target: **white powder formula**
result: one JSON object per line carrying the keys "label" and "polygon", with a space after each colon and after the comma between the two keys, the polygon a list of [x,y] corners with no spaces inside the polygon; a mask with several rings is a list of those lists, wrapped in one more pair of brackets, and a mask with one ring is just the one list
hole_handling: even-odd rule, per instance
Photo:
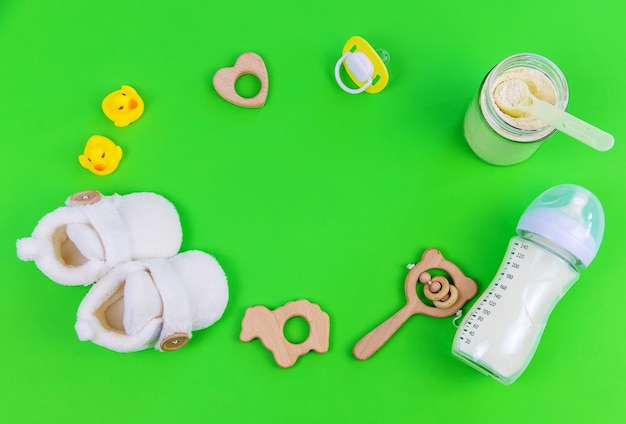
{"label": "white powder formula", "polygon": [[538,345],[547,322],[548,316],[559,300],[578,278],[579,273],[563,259],[531,241],[515,236],[511,241],[504,259],[493,281],[465,317],[455,336],[452,350],[453,354],[473,367],[505,384],[510,384],[523,372],[529,363]]}
{"label": "white powder formula", "polygon": [[520,102],[523,98],[523,92],[514,84],[507,83],[510,81],[520,80],[525,82],[528,86],[530,93],[539,99],[556,106],[557,100],[557,91],[555,85],[545,74],[538,70],[530,68],[520,67],[510,69],[499,75],[493,84],[490,94],[490,101],[496,104],[496,112],[505,122],[514,127],[525,130],[534,130],[543,128],[547,126],[544,122],[527,113],[523,113],[518,117],[511,116],[498,108],[497,104],[512,106]]}

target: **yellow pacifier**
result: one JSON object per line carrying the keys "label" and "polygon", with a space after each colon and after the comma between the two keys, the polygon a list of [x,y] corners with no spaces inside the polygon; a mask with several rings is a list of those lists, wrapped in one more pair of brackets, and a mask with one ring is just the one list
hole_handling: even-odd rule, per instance
{"label": "yellow pacifier", "polygon": [[[389,77],[386,65],[389,59],[389,55],[387,51],[382,49],[376,50],[365,40],[361,37],[357,36],[352,36],[343,47],[342,56],[338,61],[335,67],[335,77],[340,87],[345,91],[351,94],[357,94],[363,91],[374,94],[383,90],[387,85]],[[342,80],[340,74],[340,69],[343,62],[348,75],[358,87],[355,89],[347,87]]]}

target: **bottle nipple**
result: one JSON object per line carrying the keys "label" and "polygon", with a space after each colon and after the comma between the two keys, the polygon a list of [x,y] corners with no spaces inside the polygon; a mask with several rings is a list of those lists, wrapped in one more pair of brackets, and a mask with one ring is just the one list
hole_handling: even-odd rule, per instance
{"label": "bottle nipple", "polygon": [[572,216],[575,217],[581,218],[583,209],[589,202],[589,197],[583,192],[576,192],[572,197],[570,202],[567,207],[568,211],[572,212]]}
{"label": "bottle nipple", "polygon": [[584,208],[588,205],[589,201],[589,196],[585,193],[581,191],[577,191],[573,193],[571,198],[568,203],[564,206],[557,209],[562,212],[568,217],[580,224],[585,224]]}

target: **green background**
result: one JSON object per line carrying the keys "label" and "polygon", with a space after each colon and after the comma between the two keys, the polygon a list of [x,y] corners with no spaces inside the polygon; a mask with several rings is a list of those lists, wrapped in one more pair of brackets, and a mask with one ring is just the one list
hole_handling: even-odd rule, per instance
{"label": "green background", "polygon": [[[624,322],[626,221],[624,121],[626,50],[622,0],[503,2],[499,0],[429,2],[243,1],[79,1],[0,1],[0,122],[2,126],[2,215],[0,231],[0,332],[4,337],[0,366],[2,378],[0,409],[10,422],[321,422],[616,422],[623,418],[626,386]],[[223,318],[210,328],[196,332],[188,346],[171,354],[148,350],[124,355],[77,339],[74,327],[76,309],[89,287],[64,287],[53,283],[32,264],[16,258],[15,241],[30,234],[40,218],[63,204],[68,195],[91,188],[106,194],[154,191],[170,199],[179,210],[184,234],[182,250],[199,249],[215,255],[229,276],[230,301]],[[564,182],[582,185],[596,194],[606,210],[606,233],[598,256],[554,310],[534,360],[519,380],[506,388],[460,362],[449,353],[455,330],[451,320],[413,316],[378,353],[363,363],[352,358],[351,349],[360,338],[403,306],[406,264],[418,261],[425,248],[435,247],[478,282],[480,292],[490,283],[522,211],[542,191]],[[463,114],[487,71],[507,56],[522,52],[538,53],[552,59],[566,75],[571,93],[568,111],[615,135],[616,146],[603,154],[560,134],[553,136],[530,160],[512,167],[493,167],[476,158],[463,140]],[[245,308],[258,304],[274,308],[302,297],[320,305],[331,318],[330,352],[302,356],[292,369],[280,369],[258,339],[246,344],[237,340]],[[333,69],[346,39],[357,34],[391,54],[389,86],[380,94],[347,95],[334,82]],[[259,53],[267,65],[270,83],[268,101],[262,109],[242,109],[219,98],[211,84],[212,75],[247,50]],[[100,110],[103,97],[123,84],[135,86],[147,105],[142,119],[125,128],[115,128]],[[77,157],[94,133],[110,137],[125,150],[119,168],[110,176],[96,176],[80,166]],[[289,322],[288,337],[304,337],[307,326]],[[252,76],[239,82],[240,91],[255,89]]]}

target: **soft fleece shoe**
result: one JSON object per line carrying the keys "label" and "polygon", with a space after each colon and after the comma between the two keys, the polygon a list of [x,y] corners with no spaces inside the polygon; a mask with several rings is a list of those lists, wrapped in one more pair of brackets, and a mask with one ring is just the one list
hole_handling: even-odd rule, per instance
{"label": "soft fleece shoe", "polygon": [[226,277],[218,262],[211,256],[201,251],[187,251],[169,259],[149,259],[131,262],[120,265],[107,274],[92,287],[78,308],[76,330],[80,340],[90,340],[99,345],[118,352],[129,352],[141,350],[154,346],[157,350],[174,350],[184,346],[191,337],[191,331],[207,328],[221,318],[228,301],[228,289]]}
{"label": "soft fleece shoe", "polygon": [[117,265],[128,261],[146,258],[168,258],[178,253],[182,240],[182,229],[177,211],[169,201],[156,193],[137,193],[122,195],[102,196],[98,191],[83,191],[67,199],[66,205],[47,214],[39,221],[31,236],[17,241],[17,254],[21,260],[34,260],[37,266],[44,274],[57,283],[70,286],[91,284]]}

